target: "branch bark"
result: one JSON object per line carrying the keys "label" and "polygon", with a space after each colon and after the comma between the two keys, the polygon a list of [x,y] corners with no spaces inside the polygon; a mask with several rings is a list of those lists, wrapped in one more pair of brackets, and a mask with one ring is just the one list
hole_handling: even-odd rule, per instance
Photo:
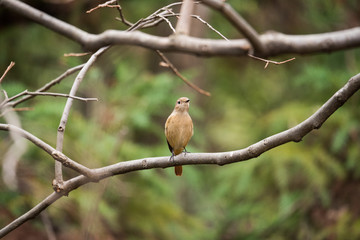
{"label": "branch bark", "polygon": [[[69,94],[71,96],[75,96],[78,89],[82,80],[87,72],[94,63],[99,56],[107,50],[109,49],[109,45],[101,48],[93,54],[84,66],[80,71],[75,80]],[[61,153],[63,149],[64,135],[68,118],[72,105],[74,98],[68,98],[65,106],[63,112],[58,129],[57,136],[56,150]],[[53,187],[55,191],[59,192],[62,190],[63,186],[62,166],[61,162],[55,162],[55,178],[53,182]]]}
{"label": "branch bark", "polygon": [[[146,158],[118,163],[104,167],[95,169],[86,169],[86,172],[83,168],[87,168],[70,159],[67,166],[72,168],[82,174],[89,173],[89,176],[80,175],[64,182],[61,193],[52,193],[44,200],[32,209],[0,230],[0,238],[4,236],[30,219],[36,216],[45,209],[62,196],[67,195],[72,191],[85,184],[94,181],[94,179],[99,180],[115,175],[124,174],[130,172],[148,169],[172,167],[178,165],[213,164],[222,165],[245,161],[259,156],[263,153],[273,148],[292,141],[297,143],[312,130],[320,128],[325,121],[339,108],[356,92],[360,89],[360,73],[353,77],[340,89],[321,107],[311,116],[299,124],[289,129],[264,139],[246,148],[234,151],[214,153],[192,153],[182,154],[175,157],[175,161],[169,161],[169,157],[160,157]],[[26,131],[11,125],[5,124],[0,124],[0,130],[10,131],[8,130],[16,131],[24,137],[28,139],[49,153],[52,152],[53,148]],[[63,158],[53,158],[59,162]],[[80,167],[76,170],[74,166]]]}
{"label": "branch bark", "polygon": [[191,23],[191,16],[193,11],[194,5],[194,4],[193,0],[183,0],[183,3],[180,10],[180,15],[179,19],[177,23],[176,30],[176,34],[178,34],[189,35],[190,31]]}
{"label": "branch bark", "polygon": [[[99,34],[91,34],[53,17],[45,13],[33,8],[22,2],[15,0],[0,0],[0,5],[27,17],[52,30],[80,44],[85,48],[91,50],[95,50],[108,45],[131,45],[140,46],[148,49],[172,52],[183,52],[203,56],[216,56],[220,55],[227,56],[245,56],[251,51],[253,43],[255,49],[254,39],[248,38],[250,40],[240,39],[227,41],[223,40],[202,39],[181,35],[173,35],[169,37],[160,37],[137,31],[126,31],[108,30]],[[269,32],[259,35],[258,37],[265,50],[266,56],[274,56],[289,53],[306,54],[328,52],[352,48],[360,46],[360,27],[350,28],[350,29],[325,33],[302,35],[290,35],[274,32]]]}
{"label": "branch bark", "polygon": [[202,2],[212,8],[217,10],[223,14],[225,18],[226,18],[232,23],[234,27],[244,35],[249,41],[253,47],[255,51],[255,54],[264,55],[266,50],[266,48],[263,43],[260,39],[258,34],[254,28],[240,15],[227,3],[225,1],[213,0],[202,0]]}

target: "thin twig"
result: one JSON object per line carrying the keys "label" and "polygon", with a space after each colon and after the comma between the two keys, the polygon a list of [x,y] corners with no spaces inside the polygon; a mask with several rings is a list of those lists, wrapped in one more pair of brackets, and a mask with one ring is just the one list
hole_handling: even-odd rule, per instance
{"label": "thin twig", "polygon": [[117,8],[119,12],[120,18],[115,18],[118,20],[119,20],[127,26],[129,26],[129,27],[133,25],[134,24],[125,19],[124,14],[123,16],[122,8],[120,4],[120,0],[117,0],[118,6],[118,8]]}
{"label": "thin twig", "polygon": [[[126,30],[129,32],[134,31],[141,28],[146,28],[151,27],[157,24],[163,20],[161,19],[159,19],[159,15],[161,15],[165,14],[169,12],[169,9],[174,6],[180,5],[183,3],[181,2],[176,2],[165,6],[157,10],[153,13],[151,14],[147,17],[139,20],[128,29]],[[199,2],[195,2],[195,4],[197,3]]]}
{"label": "thin twig", "polygon": [[169,20],[165,17],[161,15],[157,15],[158,17],[166,21],[168,24],[170,28],[173,32],[173,33],[177,33],[176,32],[175,28],[174,28]]}
{"label": "thin twig", "polygon": [[91,54],[91,52],[86,52],[84,53],[64,53],[64,55],[62,56],[67,57],[76,57],[85,56]]}
{"label": "thin twig", "polygon": [[264,59],[259,57],[254,56],[250,54],[248,54],[249,57],[262,61],[266,62],[265,67],[264,65],[264,69],[266,69],[270,62],[271,63],[278,65],[294,60],[295,60],[295,57],[279,62],[271,60]]}
{"label": "thin twig", "polygon": [[227,3],[223,1],[219,0],[202,0],[202,2],[211,7],[217,10],[223,14],[223,16],[229,20],[249,41],[254,49],[254,50],[260,54],[264,54],[267,50],[265,45],[261,40],[256,30],[237,12]]}
{"label": "thin twig", "polygon": [[[53,86],[59,83],[64,79],[74,73],[78,71],[82,68],[83,68],[85,64],[80,64],[82,65],[79,65],[69,69],[62,74],[58,77],[47,83],[42,87],[36,90],[35,92],[43,92],[49,89]],[[28,95],[23,98],[18,100],[14,102],[8,103],[13,107],[14,107],[23,102],[35,97],[34,95]],[[13,98],[17,96],[12,97]],[[20,94],[22,94],[21,92]],[[1,104],[0,106],[1,108]]]}
{"label": "thin twig", "polygon": [[96,98],[86,98],[74,96],[72,96],[68,94],[57,93],[45,92],[30,92],[27,90],[24,91],[10,98],[8,98],[8,102],[9,102],[23,96],[29,95],[30,96],[48,96],[61,97],[70,98],[78,100],[87,102],[88,101],[98,101],[98,99]]}
{"label": "thin twig", "polygon": [[192,15],[193,18],[195,18],[204,24],[213,31],[219,35],[224,39],[228,41],[230,40],[227,38],[217,30],[213,27],[207,22],[200,17],[201,16],[196,15]]}
{"label": "thin twig", "polygon": [[97,6],[87,11],[86,12],[86,13],[90,13],[95,10],[101,8],[107,7],[112,8],[118,8],[121,6],[119,5],[109,5],[114,3],[117,1],[115,0],[111,0],[109,1],[108,1],[102,4],[100,4]]}
{"label": "thin twig", "polygon": [[15,62],[11,61],[11,62],[3,74],[0,79],[0,85],[2,81],[5,76],[8,72],[15,64]]}
{"label": "thin twig", "polygon": [[88,101],[98,101],[98,99],[96,98],[85,98],[76,96],[72,96],[68,94],[57,93],[45,92],[30,92],[26,91],[24,95],[41,96],[49,96],[60,97],[71,98],[73,99],[87,102]]}
{"label": "thin twig", "polygon": [[183,76],[181,74],[177,69],[168,59],[161,51],[157,50],[156,49],[157,54],[161,57],[166,64],[167,65],[161,65],[164,66],[169,67],[173,72],[189,86],[198,92],[202,94],[207,96],[211,96],[211,93],[200,88],[194,84],[189,81]]}

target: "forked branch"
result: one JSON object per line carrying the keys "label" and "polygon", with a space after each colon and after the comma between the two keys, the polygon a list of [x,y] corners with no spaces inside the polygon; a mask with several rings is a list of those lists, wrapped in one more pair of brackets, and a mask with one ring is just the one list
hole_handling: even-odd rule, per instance
{"label": "forked branch", "polygon": [[[356,92],[360,89],[360,73],[353,77],[340,89],[321,107],[311,116],[299,124],[289,129],[264,139],[246,148],[234,151],[214,153],[194,153],[182,154],[175,157],[175,161],[169,161],[169,157],[156,157],[127,161],[96,169],[88,170],[90,173],[95,174],[88,177],[82,175],[75,177],[64,182],[62,191],[59,193],[53,193],[32,209],[0,230],[0,238],[4,236],[27,221],[33,218],[62,196],[87,183],[94,181],[94,179],[99,180],[115,175],[136,171],[155,168],[164,168],[179,165],[211,164],[224,165],[256,158],[263,153],[288,142],[299,142],[305,136],[313,130],[320,128],[325,121],[351,97]],[[29,133],[21,129],[5,124],[0,124],[0,130],[8,131],[13,129],[18,132],[23,136],[39,146],[39,142],[36,143],[36,138]],[[46,144],[47,153],[51,152],[51,147]],[[74,167],[77,162],[71,161]],[[55,160],[60,161],[61,159],[55,157]]]}
{"label": "forked branch", "polygon": [[[274,32],[268,32],[260,35],[254,34],[252,39],[249,34],[245,39],[239,39],[227,41],[223,40],[204,39],[180,35],[176,37],[161,37],[137,31],[128,31],[108,30],[99,34],[91,34],[76,27],[51,16],[17,0],[0,0],[0,5],[27,17],[52,30],[80,44],[85,48],[91,50],[96,50],[102,47],[110,45],[133,45],[155,50],[187,53],[202,56],[242,56],[246,55],[252,51],[252,46],[264,56],[274,56],[287,53],[293,53],[304,54],[328,52],[352,48],[360,46],[360,27],[326,33],[303,35],[290,35]],[[132,29],[137,29],[137,24],[132,25]],[[206,1],[206,3],[213,2],[221,2],[219,1]],[[257,41],[259,46],[255,46]]]}

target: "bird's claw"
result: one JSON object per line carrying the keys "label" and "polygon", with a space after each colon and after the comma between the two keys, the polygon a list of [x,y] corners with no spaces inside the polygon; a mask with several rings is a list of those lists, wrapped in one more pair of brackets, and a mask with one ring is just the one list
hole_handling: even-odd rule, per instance
{"label": "bird's claw", "polygon": [[174,162],[174,156],[175,156],[173,152],[169,159],[170,162]]}

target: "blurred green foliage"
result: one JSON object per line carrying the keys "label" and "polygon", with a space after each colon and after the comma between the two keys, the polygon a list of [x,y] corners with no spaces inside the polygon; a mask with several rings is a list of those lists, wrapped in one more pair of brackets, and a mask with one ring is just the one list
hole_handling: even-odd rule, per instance
{"label": "blurred green foliage", "polygon": [[[183,178],[175,177],[172,169],[154,169],[116,176],[97,183],[91,183],[70,193],[69,197],[60,199],[47,210],[59,239],[225,239],[360,239],[360,208],[358,202],[360,195],[360,127],[359,94],[356,94],[317,131],[312,132],[299,143],[290,143],[267,152],[256,159],[226,166],[185,166]],[[194,121],[195,134],[188,147],[189,152],[210,152],[240,149],[271,135],[295,126],[313,113],[352,76],[359,72],[360,51],[356,49],[327,54],[316,54],[309,56],[296,56],[296,60],[282,65],[271,65],[264,70],[264,63],[246,57],[236,58],[213,57],[205,59],[173,54],[171,59],[189,79],[212,93],[211,97],[201,96],[185,85],[169,71],[158,66],[159,59],[155,53],[135,47],[116,46],[103,55],[86,76],[78,93],[79,96],[100,98],[98,102],[76,102],[73,106],[65,133],[64,152],[73,159],[91,168],[144,157],[169,155],[164,135],[164,123],[178,97],[187,96],[193,100],[190,111]],[[1,87],[11,96],[26,89],[34,90],[73,66],[85,62],[87,57],[63,57],[63,53],[83,51],[78,45],[36,24],[23,20],[2,28],[0,38],[0,66],[3,71],[12,59],[17,64],[7,75]],[[271,29],[288,33],[300,34],[330,31],[358,25],[360,20],[356,14],[360,7],[357,1],[322,0],[318,1],[234,1],[227,1],[261,32]],[[18,192],[11,191],[0,181],[0,223],[2,227],[52,193],[53,159],[29,143],[28,150],[19,163],[18,170],[20,185]],[[32,108],[19,114],[24,128],[55,147],[56,132],[65,103],[65,98],[39,97],[18,106]],[[103,31],[108,28],[126,29],[113,19],[119,14],[114,9],[101,9],[88,15],[83,12],[99,3],[95,1],[87,3],[76,1],[52,13],[73,24],[94,33]],[[125,17],[134,22],[172,1],[122,1]],[[218,13],[208,10],[206,20],[228,38],[237,38],[240,34]],[[50,90],[54,92],[69,93],[75,74]],[[0,160],[11,143],[8,133],[0,132]],[[38,218],[31,223],[38,235],[45,235],[45,228]],[[169,30],[166,24],[161,24],[156,28],[145,31],[160,35]],[[206,29],[204,37],[220,38],[214,32]],[[76,175],[72,170],[64,169],[66,179]],[[13,238],[25,228],[21,227],[9,235],[9,239]],[[292,56],[277,56],[273,60],[282,60]]]}

